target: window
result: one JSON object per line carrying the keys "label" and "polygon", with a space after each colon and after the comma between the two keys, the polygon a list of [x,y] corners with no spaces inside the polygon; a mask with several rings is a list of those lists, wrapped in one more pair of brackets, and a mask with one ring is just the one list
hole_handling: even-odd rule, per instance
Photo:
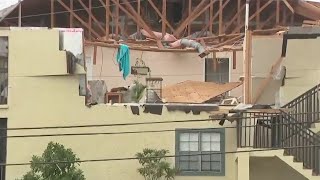
{"label": "window", "polygon": [[206,58],[205,61],[205,81],[207,82],[224,83],[228,83],[229,81],[229,59],[227,58],[220,58],[216,59],[210,58]]}
{"label": "window", "polygon": [[8,100],[8,51],[8,37],[0,37],[0,104],[2,105],[7,104]]}
{"label": "window", "polygon": [[176,131],[176,166],[179,170],[180,175],[201,175],[224,176],[224,161],[225,155],[216,152],[224,152],[224,129],[214,130],[201,130],[183,129]]}

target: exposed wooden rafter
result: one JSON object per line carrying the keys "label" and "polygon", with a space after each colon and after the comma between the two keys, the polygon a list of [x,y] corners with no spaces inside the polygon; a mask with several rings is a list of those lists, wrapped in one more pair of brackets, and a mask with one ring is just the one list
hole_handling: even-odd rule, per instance
{"label": "exposed wooden rafter", "polygon": [[[274,1],[275,0],[270,0],[266,2],[262,7],[249,17],[249,21],[250,21],[256,17],[258,13],[260,13]],[[245,23],[243,23],[245,22],[241,23],[241,25],[236,28],[232,33],[234,33],[238,31],[242,28],[244,27]]]}
{"label": "exposed wooden rafter", "polygon": [[98,38],[101,38],[101,36],[90,27],[88,23],[87,23],[80,17],[76,14],[75,13],[75,12],[70,9],[65,3],[60,0],[55,0],[58,2],[67,10],[84,26],[89,30],[91,29],[92,33]]}

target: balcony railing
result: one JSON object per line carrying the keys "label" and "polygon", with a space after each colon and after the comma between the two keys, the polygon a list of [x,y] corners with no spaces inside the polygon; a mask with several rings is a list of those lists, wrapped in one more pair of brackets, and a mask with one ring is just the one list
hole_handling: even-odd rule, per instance
{"label": "balcony railing", "polygon": [[320,84],[318,84],[318,85],[309,90],[295,99],[288,103],[284,106],[282,107],[292,110],[288,113],[290,114],[299,122],[304,122],[304,126],[310,128],[313,123],[320,122]]}
{"label": "balcony railing", "polygon": [[282,111],[279,113],[271,113],[251,112],[247,112],[243,113],[243,119],[238,120],[238,125],[237,129],[238,137],[238,147],[250,147],[260,149],[266,148],[279,149],[284,149],[284,155],[294,156],[294,160],[298,162],[303,162],[304,168],[312,169],[317,176],[320,172],[319,161],[320,163],[320,136],[313,132],[307,128],[306,129],[304,124],[310,123],[308,122],[300,122],[294,118],[296,116],[294,115],[286,113]]}

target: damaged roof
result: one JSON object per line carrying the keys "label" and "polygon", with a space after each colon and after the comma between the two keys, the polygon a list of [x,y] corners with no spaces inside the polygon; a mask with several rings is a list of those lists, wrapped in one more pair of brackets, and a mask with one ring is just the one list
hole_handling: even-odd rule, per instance
{"label": "damaged roof", "polygon": [[208,82],[192,81],[188,80],[174,85],[163,88],[163,90],[162,97],[165,102],[178,103],[203,103],[213,98],[223,94],[229,91],[238,87],[243,83],[241,82],[234,82],[222,84],[212,83],[214,82]]}
{"label": "damaged roof", "polygon": [[0,10],[0,22],[9,15],[12,11],[16,9],[16,8],[21,2],[21,1],[19,2],[14,4],[8,7],[4,8]]}

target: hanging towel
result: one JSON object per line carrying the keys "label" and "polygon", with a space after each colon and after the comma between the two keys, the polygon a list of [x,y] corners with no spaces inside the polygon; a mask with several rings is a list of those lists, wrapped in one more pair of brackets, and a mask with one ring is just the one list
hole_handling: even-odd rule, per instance
{"label": "hanging towel", "polygon": [[117,61],[119,65],[119,70],[122,71],[123,76],[124,80],[130,73],[130,51],[128,46],[123,44],[120,44],[120,48],[119,46],[117,56]]}

